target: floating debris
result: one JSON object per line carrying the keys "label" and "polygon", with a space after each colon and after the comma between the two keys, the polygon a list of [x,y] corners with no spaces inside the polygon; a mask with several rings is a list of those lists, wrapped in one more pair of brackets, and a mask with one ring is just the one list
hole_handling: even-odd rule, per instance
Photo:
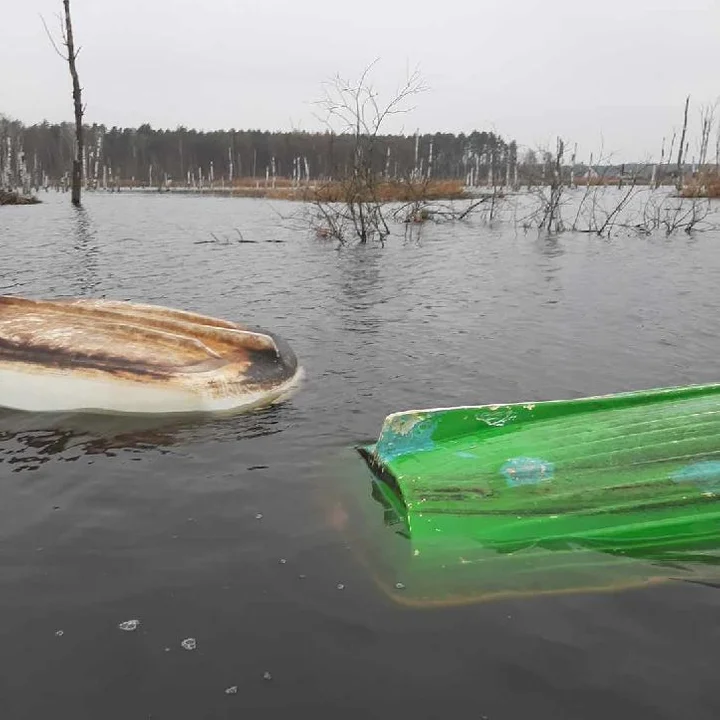
{"label": "floating debris", "polygon": [[297,577],[302,580],[306,579],[306,575],[305,574],[301,574]]}
{"label": "floating debris", "polygon": [[181,642],[181,646],[186,650],[190,651],[196,649],[197,645],[195,638],[187,638]]}
{"label": "floating debris", "polygon": [[225,694],[232,695],[237,694],[238,690],[238,686],[232,686],[225,689]]}
{"label": "floating debris", "polygon": [[337,589],[339,590],[343,590],[345,589],[345,585],[342,583],[338,583],[337,585]]}
{"label": "floating debris", "polygon": [[286,564],[287,562],[287,560],[283,558],[282,557],[279,561],[280,564]]}
{"label": "floating debris", "polygon": [[258,520],[262,519],[263,518],[263,514],[262,513],[258,513],[255,515],[255,519]]}
{"label": "floating debris", "polygon": [[119,623],[118,628],[124,631],[135,631],[139,626],[141,622],[137,619],[133,619]]}
{"label": "floating debris", "polygon": [[394,587],[398,590],[403,590],[406,588],[405,584],[401,582],[397,582]]}
{"label": "floating debris", "polygon": [[62,630],[57,630],[55,633],[56,636],[59,637],[63,636],[64,635],[64,631]]}
{"label": "floating debris", "polygon": [[267,681],[268,681],[272,680],[272,676],[270,672],[266,671],[263,676],[263,679]]}

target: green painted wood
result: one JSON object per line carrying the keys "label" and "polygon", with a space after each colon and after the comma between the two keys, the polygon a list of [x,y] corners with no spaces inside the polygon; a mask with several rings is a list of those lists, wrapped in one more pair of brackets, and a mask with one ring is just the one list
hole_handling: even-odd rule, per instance
{"label": "green painted wood", "polygon": [[427,538],[427,542],[466,545],[471,542],[506,553],[529,547],[568,548],[578,544],[605,552],[650,553],[717,544],[720,511],[720,384],[668,388],[573,400],[466,407],[396,413],[386,419],[378,442],[360,449],[371,466],[397,498],[407,530],[415,543]]}

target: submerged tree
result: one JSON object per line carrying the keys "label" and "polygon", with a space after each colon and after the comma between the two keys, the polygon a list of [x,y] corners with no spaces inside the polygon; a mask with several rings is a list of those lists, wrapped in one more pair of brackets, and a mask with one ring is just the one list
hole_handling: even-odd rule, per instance
{"label": "submerged tree", "polygon": [[357,81],[346,80],[338,75],[325,87],[325,97],[317,103],[324,115],[323,119],[332,135],[351,136],[352,153],[348,164],[339,170],[339,176],[328,188],[326,193],[319,189],[316,205],[320,221],[319,232],[343,242],[349,234],[357,238],[362,245],[375,238],[382,242],[390,233],[383,208],[384,202],[380,186],[383,179],[387,180],[391,158],[381,139],[381,132],[386,121],[393,116],[408,113],[411,109],[408,102],[426,88],[418,71],[412,73],[389,101],[381,102],[378,93],[369,80],[369,75],[374,63],[367,67]]}
{"label": "submerged tree", "polygon": [[72,168],[71,203],[79,207],[81,199],[81,189],[83,178],[83,125],[82,121],[84,110],[82,103],[82,92],[77,71],[76,61],[81,48],[75,49],[70,9],[70,0],[63,0],[64,12],[64,19],[60,18],[60,24],[62,43],[66,49],[66,54],[59,50],[43,19],[46,32],[56,51],[68,64],[72,82],[75,125],[75,144]]}

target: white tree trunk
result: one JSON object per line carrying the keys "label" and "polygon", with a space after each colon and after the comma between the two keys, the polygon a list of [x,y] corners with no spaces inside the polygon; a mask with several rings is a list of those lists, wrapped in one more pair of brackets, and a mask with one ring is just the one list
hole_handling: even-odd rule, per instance
{"label": "white tree trunk", "polygon": [[419,131],[416,131],[415,140],[415,155],[414,170],[413,172],[415,177],[417,178],[419,173],[418,167],[419,153]]}

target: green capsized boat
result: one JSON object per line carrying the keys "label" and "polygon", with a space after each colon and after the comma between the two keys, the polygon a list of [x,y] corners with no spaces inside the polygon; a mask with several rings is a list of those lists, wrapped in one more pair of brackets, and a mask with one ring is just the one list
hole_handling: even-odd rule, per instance
{"label": "green capsized boat", "polygon": [[557,551],[581,547],[605,553],[647,558],[716,550],[720,539],[720,384],[650,390],[570,400],[408,411],[387,416],[377,443],[358,448],[384,487],[380,491],[403,519],[404,531],[419,546],[436,547],[441,539],[446,557],[449,546],[466,553],[469,546],[504,554],[525,550]]}

